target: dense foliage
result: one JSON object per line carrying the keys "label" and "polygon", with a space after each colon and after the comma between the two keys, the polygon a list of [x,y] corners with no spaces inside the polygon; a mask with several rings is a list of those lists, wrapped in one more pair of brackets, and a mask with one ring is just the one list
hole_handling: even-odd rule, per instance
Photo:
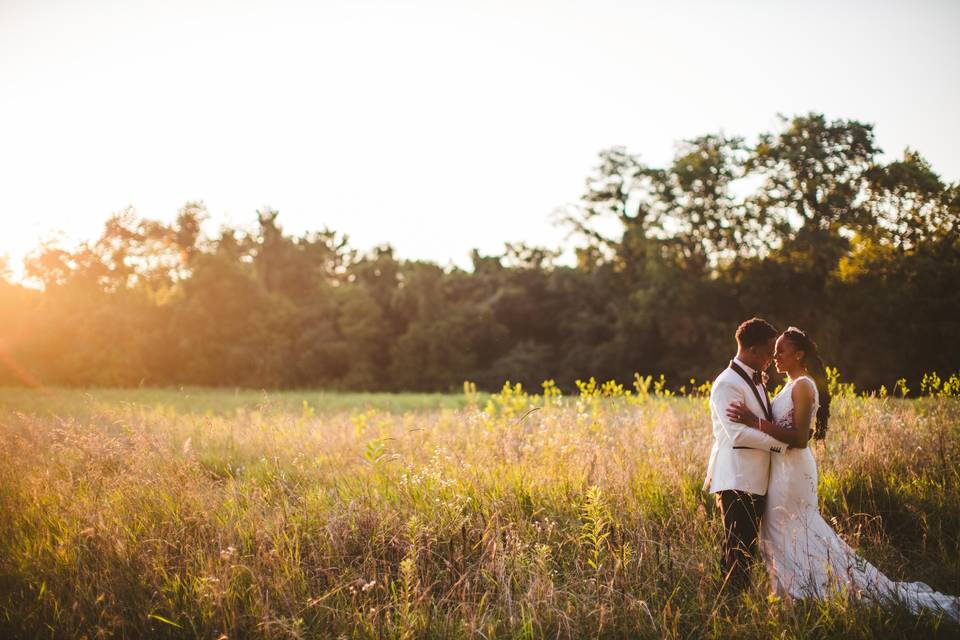
{"label": "dense foliage", "polygon": [[255,229],[224,228],[212,238],[201,232],[206,213],[202,203],[188,203],[171,225],[137,217],[131,210],[110,218],[100,238],[71,251],[48,243],[27,258],[26,275],[41,289],[0,281],[0,384],[99,385],[203,385],[384,390],[451,390],[469,379],[490,390],[507,379],[532,384],[553,377],[564,390],[585,375],[629,381],[635,372],[662,372],[676,385],[713,376],[733,352],[732,331],[742,319],[760,314],[782,327],[792,323],[813,333],[828,361],[861,388],[891,387],[901,375],[915,388],[923,371],[953,372],[960,361],[960,185],[944,183],[920,155],[908,149],[899,160],[881,163],[871,125],[810,114],[783,121],[783,127],[748,144],[743,138],[709,135],[682,143],[669,167],[650,167],[623,148],[605,149],[579,203],[561,212],[557,222],[570,228],[577,259],[575,267],[556,263],[563,249],[507,244],[503,255],[472,254],[472,272],[395,258],[390,246],[359,252],[340,233],[328,229],[296,236],[283,233],[274,210],[259,211]]}

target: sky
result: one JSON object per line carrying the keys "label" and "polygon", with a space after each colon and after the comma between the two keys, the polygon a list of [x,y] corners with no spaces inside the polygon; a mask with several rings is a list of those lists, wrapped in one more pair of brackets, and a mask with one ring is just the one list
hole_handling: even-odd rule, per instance
{"label": "sky", "polygon": [[66,243],[96,238],[107,217],[132,205],[140,216],[170,221],[187,201],[203,200],[211,214],[211,231],[223,224],[253,226],[258,208],[277,208],[281,225],[292,234],[328,227],[348,235],[352,246],[364,250],[389,242],[398,257],[468,267],[470,249],[499,254],[508,240],[556,248],[565,240],[552,212],[576,200],[601,148],[623,144],[651,165],[667,163],[680,140],[712,132],[751,136],[780,127],[777,115],[815,112],[872,123],[885,159],[899,156],[907,145],[921,152],[946,181],[960,181],[960,1],[713,2],[423,1],[0,0],[0,250],[18,271],[23,255],[43,240],[59,237]]}

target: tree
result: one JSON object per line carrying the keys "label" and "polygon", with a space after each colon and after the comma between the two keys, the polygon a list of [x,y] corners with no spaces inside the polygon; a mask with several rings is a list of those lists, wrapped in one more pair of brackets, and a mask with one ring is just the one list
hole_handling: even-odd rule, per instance
{"label": "tree", "polygon": [[[781,327],[794,323],[813,333],[830,363],[859,385],[874,386],[939,368],[944,373],[960,361],[960,300],[955,283],[960,277],[960,185],[946,183],[920,155],[908,149],[900,160],[879,163],[871,125],[809,114],[786,119],[779,130],[762,134],[754,146],[735,136],[710,134],[683,141],[665,167],[648,166],[623,146],[605,149],[587,179],[581,200],[562,214],[575,240],[576,266],[559,264],[560,249],[508,242],[500,255],[470,254],[472,271],[398,259],[388,244],[363,252],[350,248],[346,237],[326,228],[297,235],[284,232],[275,209],[260,210],[253,231],[226,227],[210,238],[202,231],[208,215],[202,202],[187,202],[170,224],[141,217],[131,208],[109,217],[100,236],[71,249],[49,242],[28,255],[24,272],[42,291],[0,282],[0,342],[7,344],[6,359],[45,384],[192,384],[404,390],[453,390],[467,378],[492,391],[508,379],[532,386],[549,377],[571,392],[575,378],[631,380],[634,372],[664,374],[676,385],[712,376],[731,354],[733,330],[744,318],[760,314]],[[5,380],[25,382],[8,366]]]}
{"label": "tree", "polygon": [[908,252],[928,243],[948,242],[957,238],[960,233],[960,185],[946,185],[920,154],[907,148],[902,158],[887,165],[874,166],[869,175],[869,197],[867,205],[870,209],[872,224],[862,226],[859,231],[883,244],[890,244],[900,252]]}
{"label": "tree", "polygon": [[670,167],[664,169],[648,170],[651,190],[643,196],[649,211],[649,234],[658,240],[660,257],[677,265],[687,275],[702,276],[721,263],[756,254],[762,249],[763,237],[761,227],[731,192],[731,184],[744,176],[745,148],[741,138],[729,138],[722,135],[707,135],[682,143]]}
{"label": "tree", "polygon": [[813,229],[832,232],[859,228],[868,219],[869,213],[862,205],[871,167],[880,149],[875,146],[873,126],[852,120],[836,120],[828,122],[822,114],[812,113],[790,119],[780,116],[786,127],[778,133],[762,133],[752,155],[746,162],[747,171],[763,178],[763,183],[751,202],[759,213],[776,221],[776,228],[787,234],[809,232]]}

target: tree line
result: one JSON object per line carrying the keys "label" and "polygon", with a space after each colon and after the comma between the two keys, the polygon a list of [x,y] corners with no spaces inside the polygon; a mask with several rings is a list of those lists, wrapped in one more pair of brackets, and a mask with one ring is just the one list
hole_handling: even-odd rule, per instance
{"label": "tree line", "polygon": [[109,217],[100,237],[71,250],[50,242],[37,247],[24,261],[25,285],[0,268],[0,385],[182,385],[448,392],[470,380],[489,390],[508,380],[536,388],[547,378],[570,390],[577,378],[632,380],[634,372],[662,374],[677,385],[712,378],[733,354],[733,328],[746,317],[762,315],[783,329],[792,323],[810,332],[827,360],[861,388],[889,387],[901,376],[915,384],[925,371],[953,372],[960,362],[960,185],[943,181],[917,152],[907,149],[899,159],[882,163],[871,124],[812,113],[783,119],[779,128],[748,143],[743,137],[711,134],[682,142],[667,167],[650,166],[622,146],[603,150],[578,202],[558,212],[557,223],[569,228],[576,264],[559,264],[564,248],[507,243],[499,255],[471,254],[472,269],[446,268],[424,260],[398,260],[389,244],[360,252],[344,234],[328,228],[296,235],[283,232],[276,210],[259,210],[254,229],[224,228],[210,237],[201,231],[208,214],[201,202],[187,203],[171,224],[141,217],[131,210]]}

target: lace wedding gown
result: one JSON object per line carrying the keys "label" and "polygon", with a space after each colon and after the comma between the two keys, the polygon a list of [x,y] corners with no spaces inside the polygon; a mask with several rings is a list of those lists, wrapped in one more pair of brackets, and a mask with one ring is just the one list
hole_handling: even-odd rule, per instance
{"label": "lace wedding gown", "polygon": [[[819,513],[817,494],[817,466],[809,448],[791,449],[772,458],[766,510],[762,522],[760,537],[761,548],[771,582],[778,595],[792,598],[823,597],[831,592],[844,589],[879,603],[901,602],[916,613],[923,609],[946,614],[960,623],[960,599],[934,591],[922,582],[897,582],[890,580],[860,556],[839,537]],[[814,389],[814,405],[811,415],[816,416],[819,400],[815,385],[809,377],[804,376],[788,382],[772,402],[773,418],[780,426],[793,427],[792,389],[795,384],[808,384]]]}

